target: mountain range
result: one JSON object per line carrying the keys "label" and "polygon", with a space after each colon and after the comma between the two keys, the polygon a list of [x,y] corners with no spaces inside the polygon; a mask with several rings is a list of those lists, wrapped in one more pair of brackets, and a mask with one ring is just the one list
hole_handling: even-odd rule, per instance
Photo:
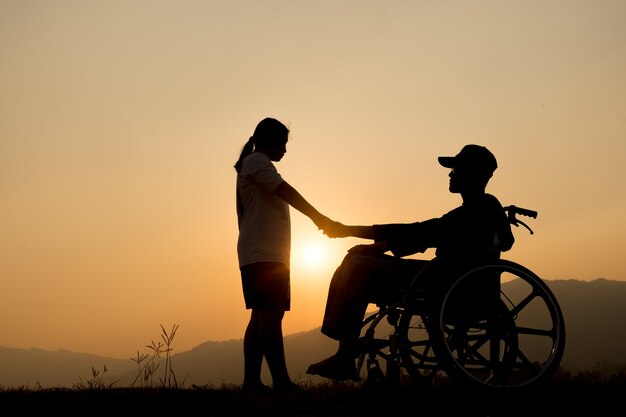
{"label": "mountain range", "polygon": [[[592,281],[566,280],[545,280],[556,297],[563,313],[566,325],[566,348],[560,367],[573,374],[580,372],[626,367],[626,282],[600,278]],[[137,377],[141,374],[134,386],[138,386],[144,377],[137,363],[129,359],[120,359],[64,350],[48,351],[35,348],[23,349],[0,347],[0,387],[71,387],[88,384],[97,380],[116,386],[131,386]],[[170,363],[178,384],[187,387],[194,385],[205,386],[217,386],[241,383],[243,374],[243,347],[241,338],[224,341],[210,341],[203,343],[188,351],[172,354]],[[320,328],[284,336],[284,342],[288,368],[295,382],[321,382],[318,377],[307,375],[305,371],[308,365],[332,354],[336,349],[336,342],[322,335]],[[163,362],[152,375],[157,384],[164,374],[165,367]],[[264,381],[272,382],[264,365]]]}

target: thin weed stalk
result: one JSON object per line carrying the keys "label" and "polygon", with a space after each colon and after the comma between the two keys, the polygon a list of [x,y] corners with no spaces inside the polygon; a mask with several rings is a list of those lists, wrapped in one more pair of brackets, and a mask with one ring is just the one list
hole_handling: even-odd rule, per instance
{"label": "thin weed stalk", "polygon": [[[162,388],[180,388],[179,384],[172,366],[172,360],[171,353],[173,350],[172,345],[179,325],[173,325],[169,333],[162,324],[160,325],[162,332],[161,337],[162,341],[157,342],[153,341],[145,346],[151,350],[151,355],[147,354],[143,354],[138,351],[136,358],[130,358],[138,365],[138,372],[131,386],[132,388],[139,381],[141,387],[153,387],[158,386]],[[159,383],[155,383],[155,378],[157,371],[162,363],[164,364],[164,372],[163,377],[159,377]]]}

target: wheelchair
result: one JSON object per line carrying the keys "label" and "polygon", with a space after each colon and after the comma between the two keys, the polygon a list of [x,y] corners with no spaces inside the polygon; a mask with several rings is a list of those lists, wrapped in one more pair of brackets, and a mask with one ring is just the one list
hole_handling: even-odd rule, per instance
{"label": "wheelchair", "polygon": [[[433,387],[449,385],[500,391],[535,386],[550,379],[560,365],[565,346],[565,327],[563,315],[554,294],[542,279],[529,269],[515,262],[496,257],[475,263],[450,279],[440,291],[432,291],[419,288],[416,283],[423,282],[424,275],[439,270],[436,257],[417,274],[397,302],[377,305],[377,310],[366,315],[361,328],[360,347],[357,362],[357,379],[369,384],[409,382],[422,387]],[[522,215],[536,218],[538,212],[514,206],[504,207],[511,225],[524,226],[532,234],[532,230],[515,215]]]}

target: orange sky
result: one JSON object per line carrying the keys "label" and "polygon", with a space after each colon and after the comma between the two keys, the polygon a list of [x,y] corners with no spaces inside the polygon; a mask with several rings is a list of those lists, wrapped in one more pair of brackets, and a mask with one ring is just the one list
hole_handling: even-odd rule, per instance
{"label": "orange sky", "polygon": [[[488,189],[505,203],[536,208],[540,216],[531,223],[535,236],[516,228],[517,244],[505,257],[522,263],[548,279],[626,279],[626,221],[626,175],[622,172],[626,155],[626,2],[600,0],[460,1],[164,1],[1,0],[0,5],[0,293],[0,346],[68,350],[128,358],[160,336],[160,326],[179,325],[174,351],[187,350],[207,340],[241,339],[248,316],[243,304],[236,258],[235,172],[232,166],[259,119],[272,115],[289,125],[292,133],[285,159],[276,165],[284,177],[324,214],[348,224],[415,221],[441,215],[461,202],[447,191],[448,171],[437,164],[437,155],[455,155],[466,142],[484,144],[494,152],[500,165]],[[330,276],[346,250],[360,239],[328,240],[301,214],[293,210],[292,307],[283,324],[287,334],[320,326]],[[318,262],[307,262],[302,252],[320,250]]]}

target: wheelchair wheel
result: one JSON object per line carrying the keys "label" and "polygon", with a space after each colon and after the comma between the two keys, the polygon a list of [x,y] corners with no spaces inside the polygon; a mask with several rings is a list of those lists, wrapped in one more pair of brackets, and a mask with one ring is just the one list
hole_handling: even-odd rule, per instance
{"label": "wheelchair wheel", "polygon": [[565,327],[562,312],[551,290],[536,274],[519,264],[505,260],[499,260],[473,269],[454,282],[441,301],[438,311],[429,322],[428,326],[434,350],[441,366],[454,381],[479,387],[504,389],[524,387],[546,381],[557,369],[564,353],[565,341]]}

